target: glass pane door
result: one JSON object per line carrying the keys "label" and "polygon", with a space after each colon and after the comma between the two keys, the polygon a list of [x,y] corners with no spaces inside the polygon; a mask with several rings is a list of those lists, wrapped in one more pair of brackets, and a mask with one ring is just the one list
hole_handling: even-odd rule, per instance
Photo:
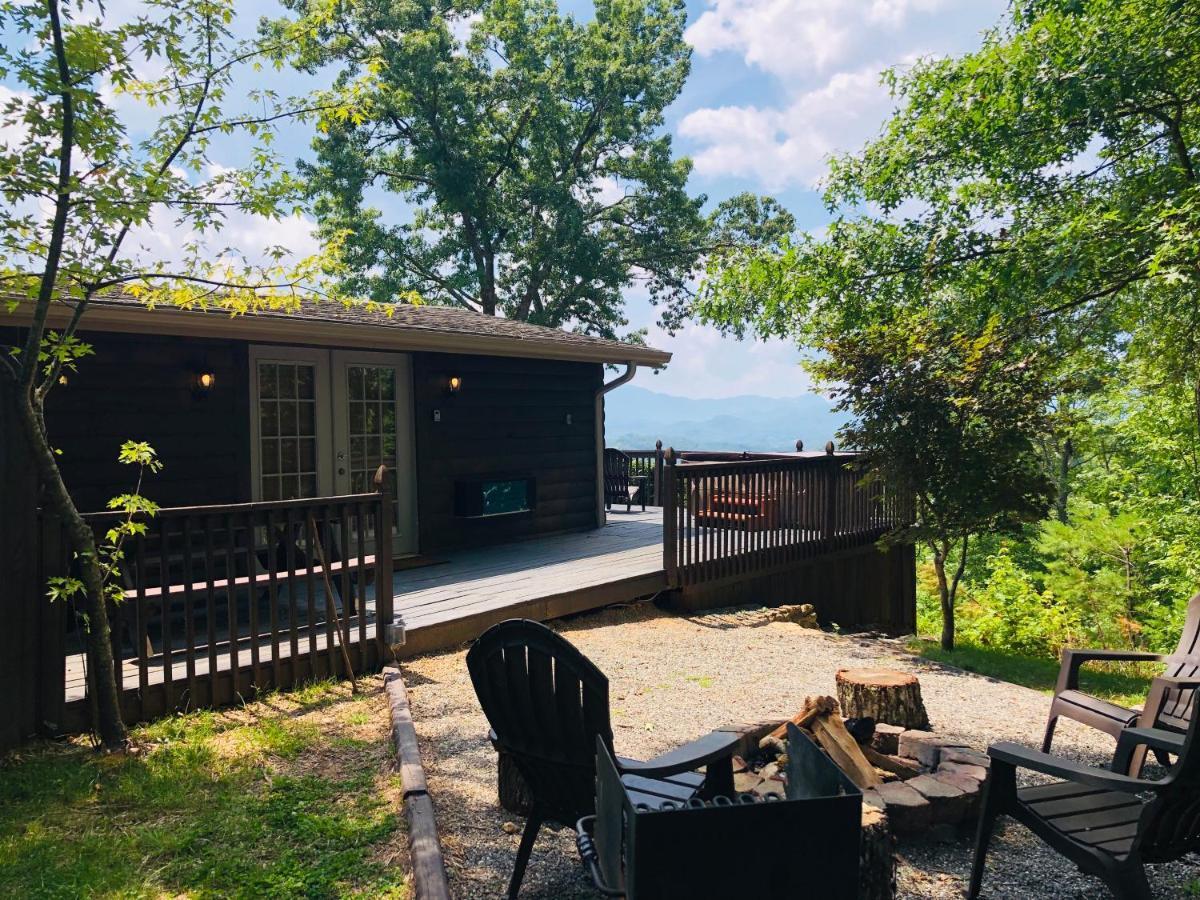
{"label": "glass pane door", "polygon": [[329,400],[329,369],[328,352],[288,348],[254,347],[250,350],[251,400],[251,432],[253,499],[268,501],[316,497],[330,493],[333,487]]}
{"label": "glass pane door", "polygon": [[365,353],[335,350],[332,356],[336,462],[335,483],[338,493],[362,493],[375,491],[374,478],[381,463],[389,469],[394,511],[394,553],[416,553],[415,503],[413,483],[412,414],[412,382],[410,357],[402,354]]}
{"label": "glass pane door", "polygon": [[355,365],[351,364],[346,367],[347,387],[349,456],[348,463],[349,493],[362,493],[374,490],[373,478],[381,463],[394,472],[397,468],[396,389],[396,372],[395,367]]}
{"label": "glass pane door", "polygon": [[259,401],[259,449],[260,470],[259,494],[262,500],[284,500],[318,496],[316,365],[304,363],[259,361],[258,367]]}

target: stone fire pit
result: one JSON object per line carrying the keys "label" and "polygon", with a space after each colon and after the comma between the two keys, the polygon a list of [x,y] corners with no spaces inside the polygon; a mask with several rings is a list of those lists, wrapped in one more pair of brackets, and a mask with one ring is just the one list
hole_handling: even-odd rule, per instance
{"label": "stone fire pit", "polygon": [[[990,760],[986,754],[929,730],[917,680],[912,674],[871,670],[837,673],[841,706],[831,697],[809,698],[803,710],[793,718],[863,792],[864,804],[885,812],[889,831],[902,838],[935,830],[970,826],[976,820],[984,786],[989,775]],[[787,748],[784,727],[760,726],[756,748],[750,741],[744,757],[737,760],[736,786],[739,791],[762,795],[782,790]],[[851,707],[866,705],[871,711],[902,710],[907,723],[895,724],[879,722]],[[906,727],[916,721],[927,727]],[[852,692],[844,689],[846,684],[854,685]]]}

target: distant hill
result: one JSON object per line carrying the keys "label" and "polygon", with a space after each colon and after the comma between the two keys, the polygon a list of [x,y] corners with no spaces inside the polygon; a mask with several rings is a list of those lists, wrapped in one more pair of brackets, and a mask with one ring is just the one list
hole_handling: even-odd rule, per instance
{"label": "distant hill", "polygon": [[627,384],[606,395],[606,445],[625,449],[652,449],[656,439],[680,449],[790,451],[799,437],[808,449],[817,449],[833,438],[846,417],[833,411],[827,400],[813,393],[790,398],[777,398],[749,395],[718,399],[699,399],[674,396]]}

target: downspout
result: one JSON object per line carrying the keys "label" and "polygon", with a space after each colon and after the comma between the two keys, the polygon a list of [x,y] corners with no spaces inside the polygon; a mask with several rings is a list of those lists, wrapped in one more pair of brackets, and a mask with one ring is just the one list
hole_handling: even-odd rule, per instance
{"label": "downspout", "polygon": [[595,409],[594,414],[595,422],[596,482],[596,513],[597,527],[603,527],[606,522],[604,495],[604,452],[605,448],[604,425],[604,395],[616,388],[630,381],[636,373],[637,364],[628,360],[625,372],[613,380],[604,384],[595,394]]}

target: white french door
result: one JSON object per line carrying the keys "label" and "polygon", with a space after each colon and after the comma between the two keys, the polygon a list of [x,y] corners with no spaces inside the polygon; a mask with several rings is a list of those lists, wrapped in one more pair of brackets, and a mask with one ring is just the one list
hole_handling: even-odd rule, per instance
{"label": "white french door", "polygon": [[374,490],[373,478],[381,463],[395,474],[391,481],[395,514],[393,525],[396,553],[413,553],[417,551],[415,516],[412,385],[411,359],[408,355],[333,350],[331,357],[333,407],[334,483],[336,493],[362,493]]}
{"label": "white french door", "polygon": [[373,476],[382,463],[393,473],[395,553],[416,553],[411,359],[407,355],[291,348],[252,347],[250,353],[251,426],[254,499],[268,500],[289,499],[374,491]]}

